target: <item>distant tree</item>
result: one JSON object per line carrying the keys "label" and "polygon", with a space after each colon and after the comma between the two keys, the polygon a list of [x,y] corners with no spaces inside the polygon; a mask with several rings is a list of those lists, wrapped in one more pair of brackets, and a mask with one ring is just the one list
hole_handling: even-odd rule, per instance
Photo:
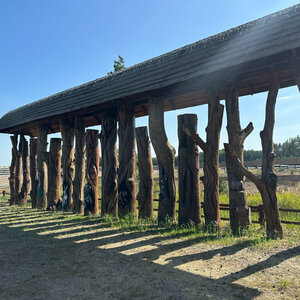
{"label": "distant tree", "polygon": [[[276,155],[276,158],[291,158],[300,157],[300,137],[299,135],[295,137],[287,139],[285,142],[281,143],[274,143],[274,151]],[[262,158],[262,151],[260,150],[244,150],[244,161],[252,161],[261,160]],[[219,152],[219,162],[225,162],[226,158],[225,155],[225,151],[226,150],[222,149]],[[199,156],[200,166],[203,166],[203,152],[199,152]],[[153,165],[158,165],[157,157],[153,157],[152,160],[153,161]],[[177,168],[178,164],[178,156],[175,156],[175,165]]]}
{"label": "distant tree", "polygon": [[125,66],[125,62],[123,57],[119,55],[118,56],[118,60],[114,60],[114,64],[113,65],[114,71],[111,71],[106,74],[110,75],[116,72],[124,70],[126,68]]}
{"label": "distant tree", "polygon": [[276,155],[277,158],[283,158],[300,157],[300,136],[295,136],[297,137],[287,139],[285,142],[276,144],[275,142],[274,144],[274,151]]}

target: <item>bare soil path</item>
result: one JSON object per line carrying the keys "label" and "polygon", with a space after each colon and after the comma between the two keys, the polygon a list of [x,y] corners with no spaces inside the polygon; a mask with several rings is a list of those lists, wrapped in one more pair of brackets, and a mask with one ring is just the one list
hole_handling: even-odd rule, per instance
{"label": "bare soil path", "polygon": [[139,231],[122,231],[98,220],[77,218],[73,215],[58,213],[56,214],[18,207],[9,207],[6,202],[0,201],[0,299],[178,299],[299,299],[300,258],[300,240],[273,242],[267,245],[252,246],[251,239],[237,239],[228,245],[216,240],[215,235],[198,236],[175,238],[171,235]]}

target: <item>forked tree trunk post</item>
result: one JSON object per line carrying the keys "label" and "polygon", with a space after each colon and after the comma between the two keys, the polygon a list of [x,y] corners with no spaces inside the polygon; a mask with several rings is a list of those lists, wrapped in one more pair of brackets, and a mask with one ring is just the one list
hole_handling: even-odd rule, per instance
{"label": "forked tree trunk post", "polygon": [[279,87],[278,72],[273,70],[271,77],[272,77],[270,91],[269,90],[266,106],[266,115],[264,128],[260,134],[262,142],[263,153],[262,166],[262,175],[261,179],[245,168],[238,157],[229,144],[224,144],[226,153],[228,153],[232,159],[233,167],[239,171],[244,176],[245,176],[256,185],[262,197],[265,214],[266,224],[266,229],[267,237],[273,239],[278,238],[282,238],[283,233],[282,230],[276,194],[277,181],[277,177],[274,173],[274,159],[275,155],[273,152],[273,131],[275,119],[275,105]]}
{"label": "forked tree trunk post", "polygon": [[189,138],[183,129],[186,129],[194,134],[197,132],[197,114],[185,114],[178,116],[178,134],[179,140],[178,161],[179,163],[178,168],[179,190],[179,210],[178,221],[179,225],[188,224],[193,224],[198,225],[201,221],[200,187],[199,184],[199,157],[198,148],[193,140]]}
{"label": "forked tree trunk post", "polygon": [[139,215],[140,218],[153,218],[153,167],[151,153],[149,135],[148,137],[147,126],[143,127],[139,127],[135,129],[137,142],[138,156],[139,182],[139,192],[137,197],[138,201],[138,205]]}
{"label": "forked tree trunk post", "polygon": [[31,197],[32,208],[36,208],[37,206],[37,200],[38,180],[37,161],[37,139],[35,138],[30,138],[30,170],[31,184],[30,199]]}
{"label": "forked tree trunk post", "polygon": [[219,97],[214,91],[210,91],[208,97],[208,123],[206,129],[207,137],[205,143],[197,134],[185,129],[186,132],[203,151],[204,161],[204,167],[203,165],[204,173],[203,179],[204,189],[204,202],[203,207],[204,211],[205,223],[208,228],[212,230],[218,229],[220,225],[219,190],[219,149],[220,133],[222,122],[224,106],[220,104]]}
{"label": "forked tree trunk post", "polygon": [[118,210],[119,216],[123,216],[129,213],[136,214],[136,205],[135,182],[135,125],[134,106],[129,104],[121,103],[118,108],[118,113],[119,129],[118,133],[119,137],[119,158],[118,181]]}
{"label": "forked tree trunk post", "polygon": [[55,211],[61,209],[62,200],[61,199],[61,138],[51,138],[50,143],[50,148],[48,158],[48,188],[49,186],[47,197],[47,210]]}
{"label": "forked tree trunk post", "polygon": [[47,191],[48,187],[47,182],[48,184],[47,175],[47,128],[44,126],[38,123],[37,126],[37,160],[38,176],[38,180],[37,203],[37,208],[40,209],[46,209],[47,203]]}
{"label": "forked tree trunk post", "polygon": [[117,159],[117,149],[116,145],[117,137],[117,128],[116,113],[114,110],[110,110],[101,115],[101,132],[100,136],[102,157],[102,190],[101,213],[102,215],[109,214],[117,215],[118,211],[118,184],[117,177],[118,179],[117,170],[118,166]]}
{"label": "forked tree trunk post", "polygon": [[[234,168],[232,161],[235,158],[231,156],[231,152],[226,153],[226,165],[228,178],[230,213],[230,223],[233,234],[237,234],[251,223],[251,216],[250,209],[247,204],[246,194],[244,187],[244,177],[239,170]],[[253,131],[253,126],[251,122],[248,125],[243,131],[241,128],[240,121],[239,108],[238,89],[233,85],[229,90],[225,100],[227,117],[227,128],[229,143],[233,152],[238,157],[243,165],[243,146],[245,138]]]}
{"label": "forked tree trunk post", "polygon": [[16,166],[17,158],[15,154],[14,144],[15,146],[17,143],[18,136],[16,134],[10,137],[12,145],[12,158],[10,168],[10,175],[9,179],[10,191],[10,202],[9,200],[10,205],[15,205],[15,197],[16,179]]}
{"label": "forked tree trunk post", "polygon": [[153,98],[149,100],[149,130],[151,141],[157,157],[159,164],[161,168],[160,175],[160,191],[158,213],[158,222],[164,222],[168,218],[175,220],[176,204],[175,170],[175,149],[170,144],[167,138],[164,125],[164,104],[162,99]]}
{"label": "forked tree trunk post", "polygon": [[280,85],[279,80],[279,76],[278,71],[272,70],[271,77],[272,75],[272,81],[266,104],[266,108],[264,129],[260,133],[263,154],[262,159],[262,180],[265,185],[268,197],[266,197],[264,204],[265,210],[267,231],[267,235],[271,238],[282,237],[282,230],[278,206],[276,193],[277,183],[277,177],[274,173],[274,157],[275,159],[273,140],[273,134],[275,119],[275,108],[278,92]]}
{"label": "forked tree trunk post", "polygon": [[99,165],[99,151],[98,134],[99,134],[98,130],[92,130],[88,129],[86,133],[86,147],[87,157],[86,174],[86,178],[87,182],[85,186],[85,205],[84,214],[87,215],[91,213],[94,214],[98,214],[99,211],[98,206],[98,187]]}
{"label": "forked tree trunk post", "polygon": [[75,158],[76,166],[75,170],[74,189],[74,211],[80,214],[84,214],[84,194],[85,172],[85,154],[86,150],[85,137],[85,127],[84,118],[76,115],[75,119],[75,123],[74,127],[76,144],[75,149]]}
{"label": "forked tree trunk post", "polygon": [[75,173],[74,154],[74,123],[73,119],[62,119],[60,122],[63,144],[62,151],[62,155],[63,177],[63,190],[62,209],[66,211],[73,211],[73,182]]}
{"label": "forked tree trunk post", "polygon": [[23,179],[23,181],[20,196],[20,205],[23,205],[27,204],[28,196],[30,189],[30,174],[29,159],[29,155],[28,142],[22,134],[20,137],[20,150],[22,158]]}

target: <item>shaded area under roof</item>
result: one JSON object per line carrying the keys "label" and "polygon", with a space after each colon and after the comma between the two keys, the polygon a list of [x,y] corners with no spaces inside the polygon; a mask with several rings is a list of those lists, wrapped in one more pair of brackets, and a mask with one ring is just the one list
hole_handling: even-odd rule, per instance
{"label": "shaded area under roof", "polygon": [[[234,28],[138,64],[119,72],[58,93],[13,110],[4,115],[0,120],[0,132],[22,132],[33,135],[29,128],[35,126],[34,122],[41,120],[53,126],[50,131],[60,131],[57,127],[58,118],[75,113],[86,115],[86,125],[93,125],[96,121],[91,120],[91,115],[95,114],[108,107],[117,105],[118,101],[132,101],[136,106],[136,116],[147,114],[147,98],[155,96],[170,98],[170,102],[165,104],[166,110],[196,105],[205,103],[205,86],[210,86],[216,82],[223,85],[220,92],[222,98],[222,90],[229,82],[242,79],[249,84],[247,88],[240,83],[240,94],[251,94],[267,90],[268,82],[262,83],[267,71],[261,69],[276,64],[281,68],[281,87],[294,85],[292,70],[288,67],[291,50],[298,55],[300,46],[300,4],[289,8]],[[173,103],[171,97],[175,97]]]}

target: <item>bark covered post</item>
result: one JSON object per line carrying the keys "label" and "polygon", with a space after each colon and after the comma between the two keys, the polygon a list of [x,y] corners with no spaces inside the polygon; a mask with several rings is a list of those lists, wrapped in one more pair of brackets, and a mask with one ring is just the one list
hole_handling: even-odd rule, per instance
{"label": "bark covered post", "polygon": [[17,158],[15,154],[15,145],[17,145],[17,141],[18,137],[16,134],[10,137],[12,145],[12,158],[10,168],[10,175],[9,179],[10,191],[10,202],[9,200],[10,205],[15,205],[15,197],[16,179],[16,168]]}
{"label": "bark covered post", "polygon": [[263,203],[266,222],[266,229],[267,237],[272,239],[281,238],[283,234],[282,229],[276,195],[277,177],[274,173],[274,159],[275,155],[273,152],[273,132],[275,120],[275,108],[276,100],[279,88],[280,87],[278,79],[279,75],[277,71],[272,69],[271,78],[271,85],[266,104],[266,113],[264,129],[261,131],[260,135],[262,143],[263,152],[262,167],[262,176],[259,178],[245,168],[239,158],[233,150],[231,145],[224,143],[226,154],[228,153],[232,159],[232,163],[233,167],[255,184],[261,195]]}
{"label": "bark covered post", "polygon": [[21,146],[21,142],[20,135],[18,135],[17,139],[17,143],[18,144],[14,145],[14,149],[16,160],[16,168],[15,181],[15,185],[14,204],[16,205],[20,204],[20,200],[22,184],[22,173],[21,175],[22,167],[22,163]]}
{"label": "bark covered post", "polygon": [[98,130],[92,130],[88,129],[86,133],[86,151],[87,155],[86,174],[86,178],[87,182],[84,188],[84,199],[85,203],[84,214],[87,215],[91,213],[96,215],[99,211],[98,206],[98,187],[99,165],[99,153],[98,134],[99,134]]}
{"label": "bark covered post", "polygon": [[200,224],[201,220],[200,188],[199,183],[199,157],[198,148],[195,143],[184,131],[185,128],[196,135],[197,129],[197,114],[185,114],[178,116],[178,136],[179,140],[178,159],[179,164],[178,167],[179,193],[179,210],[178,221],[179,225],[187,224],[187,225],[192,223],[196,225]]}
{"label": "bark covered post", "polygon": [[47,128],[41,124],[37,123],[37,160],[38,176],[38,180],[37,203],[37,208],[40,209],[46,209],[47,203],[47,191],[48,187],[47,172]]}
{"label": "bark covered post", "polygon": [[136,210],[135,176],[135,125],[134,106],[129,104],[121,103],[118,108],[118,114],[119,128],[118,132],[119,138],[119,158],[118,181],[118,210],[119,216],[123,216],[129,213],[135,214]]}
{"label": "bark covered post", "polygon": [[153,98],[149,100],[149,130],[151,141],[161,168],[160,177],[160,191],[158,213],[158,222],[165,222],[167,217],[175,220],[176,206],[175,166],[175,149],[170,144],[167,138],[164,125],[164,104],[162,99]]}
{"label": "bark covered post", "polygon": [[[244,187],[244,177],[239,170],[234,168],[232,161],[235,158],[231,156],[231,152],[226,153],[226,164],[228,180],[229,192],[230,216],[230,223],[233,234],[238,234],[242,229],[246,228],[251,222],[251,216],[250,209],[247,204],[246,194]],[[232,85],[229,89],[225,99],[226,106],[228,139],[232,150],[242,163],[244,162],[243,157],[244,140],[253,130],[253,126],[251,122],[248,125],[244,130],[241,129],[240,120],[239,107],[238,90],[236,86]]]}
{"label": "bark covered post", "polygon": [[298,59],[297,58],[295,49],[292,53],[290,63],[291,63],[291,67],[293,71],[295,82],[298,87],[299,93],[300,91],[300,60]]}
{"label": "bark covered post", "polygon": [[102,215],[109,214],[117,215],[118,211],[118,179],[117,170],[118,166],[116,140],[117,142],[117,127],[116,114],[115,110],[109,110],[101,115],[101,132],[100,136],[102,157],[102,190],[101,213]]}
{"label": "bark covered post", "polygon": [[206,226],[220,228],[220,219],[219,196],[219,155],[220,133],[222,125],[224,106],[220,104],[218,96],[220,95],[214,93],[214,91],[209,92],[208,111],[208,122],[206,130],[207,135],[206,144],[206,151],[204,151],[204,176],[203,180],[204,184],[204,204],[203,204],[205,219]]}
{"label": "bark covered post", "polygon": [[28,142],[25,138],[23,134],[20,137],[20,153],[22,157],[22,159],[23,181],[20,196],[20,205],[24,205],[27,204],[28,196],[30,189],[30,174],[29,159],[29,155]]}
{"label": "bark covered post", "polygon": [[139,127],[135,129],[136,135],[138,154],[139,183],[139,192],[137,197],[138,201],[139,217],[142,218],[153,218],[153,167],[151,153],[149,135],[148,137],[147,126],[143,127]]}
{"label": "bark covered post", "polygon": [[61,199],[61,138],[51,138],[50,143],[50,148],[48,158],[48,188],[49,186],[47,197],[47,210],[55,211],[61,209],[62,200]]}
{"label": "bark covered post", "polygon": [[37,139],[35,138],[30,138],[30,170],[31,184],[30,199],[31,197],[32,208],[36,208],[37,206],[37,200],[38,180],[37,161]]}
{"label": "bark covered post", "polygon": [[85,137],[85,127],[84,118],[76,115],[75,119],[75,123],[74,127],[76,144],[75,149],[75,161],[76,163],[74,185],[74,210],[76,213],[83,214],[84,212],[84,194],[85,172],[85,154],[86,150]]}
{"label": "bark covered post", "polygon": [[219,190],[219,149],[220,133],[222,122],[224,106],[220,104],[218,94],[213,91],[210,91],[208,97],[208,123],[206,129],[207,137],[205,142],[200,138],[198,134],[194,133],[189,130],[185,129],[186,132],[203,151],[204,161],[204,167],[203,165],[204,173],[203,179],[204,189],[204,202],[203,207],[204,211],[205,223],[208,228],[212,230],[218,229],[220,225]]}
{"label": "bark covered post", "polygon": [[277,177],[274,173],[274,157],[275,159],[273,140],[273,134],[275,119],[275,108],[279,87],[280,87],[278,71],[272,69],[271,78],[272,76],[270,91],[269,91],[266,105],[265,122],[263,130],[260,133],[263,154],[262,159],[262,181],[264,182],[268,196],[264,204],[265,210],[267,231],[267,235],[271,238],[275,237],[282,237],[282,229],[281,225],[276,193],[277,183]]}
{"label": "bark covered post", "polygon": [[74,123],[73,119],[69,119],[65,118],[60,121],[60,125],[61,129],[63,143],[62,152],[63,179],[63,192],[62,209],[66,211],[73,211],[73,182],[75,173],[74,152]]}

